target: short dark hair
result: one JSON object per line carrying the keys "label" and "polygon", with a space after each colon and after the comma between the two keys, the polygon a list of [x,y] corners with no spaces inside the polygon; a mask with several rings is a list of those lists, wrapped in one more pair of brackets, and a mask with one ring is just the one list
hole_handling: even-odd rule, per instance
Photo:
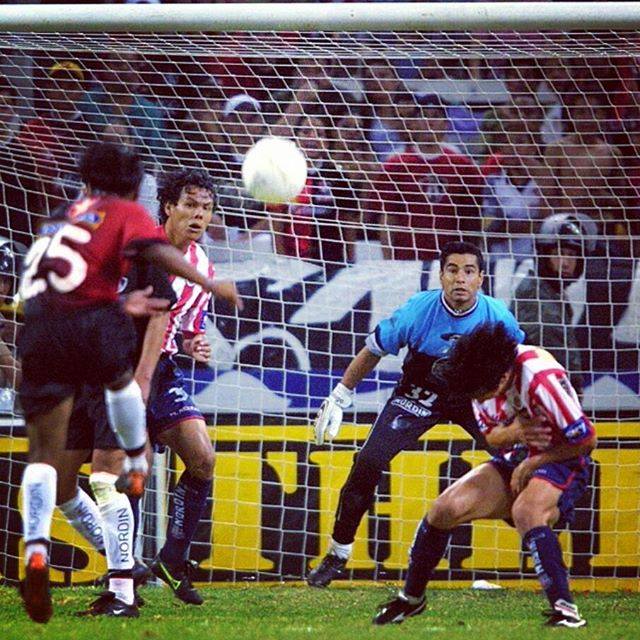
{"label": "short dark hair", "polygon": [[166,204],[177,204],[184,188],[189,187],[193,187],[205,189],[211,193],[213,200],[213,209],[215,210],[217,206],[217,200],[216,183],[209,173],[200,169],[179,169],[162,175],[159,180],[158,193],[157,197],[160,204],[159,213],[160,220],[163,225],[167,218],[165,211]]}
{"label": "short dark hair", "polygon": [[480,272],[484,272],[485,268],[485,263],[483,255],[479,248],[472,243],[463,241],[452,241],[446,243],[442,248],[439,259],[441,270],[444,270],[446,262],[449,256],[453,254],[471,254],[476,256]]}
{"label": "short dark hair", "polygon": [[458,338],[449,353],[441,375],[454,393],[472,397],[484,392],[491,391],[497,388],[503,375],[514,365],[517,354],[517,341],[508,331],[504,323],[485,322],[479,325],[471,332]]}
{"label": "short dark hair", "polygon": [[137,192],[144,175],[144,166],[140,157],[132,148],[114,143],[100,142],[89,145],[82,154],[78,166],[79,172],[83,182],[93,190],[124,197]]}

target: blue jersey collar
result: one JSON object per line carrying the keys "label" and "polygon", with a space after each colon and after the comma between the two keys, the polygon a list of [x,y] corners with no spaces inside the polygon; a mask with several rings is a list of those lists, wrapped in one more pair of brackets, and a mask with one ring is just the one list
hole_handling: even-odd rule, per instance
{"label": "blue jersey collar", "polygon": [[473,306],[466,310],[462,312],[457,311],[448,305],[444,296],[444,294],[442,291],[440,298],[441,303],[447,312],[454,317],[458,318],[467,316],[474,312],[478,305],[480,297],[480,293],[477,294],[475,302]]}

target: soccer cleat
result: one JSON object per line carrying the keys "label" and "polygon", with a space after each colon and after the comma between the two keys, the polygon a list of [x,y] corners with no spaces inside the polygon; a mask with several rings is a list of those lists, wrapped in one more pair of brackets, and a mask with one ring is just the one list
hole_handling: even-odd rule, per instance
{"label": "soccer cleat", "polygon": [[426,607],[426,599],[425,595],[418,603],[410,603],[406,597],[398,595],[395,599],[383,604],[378,607],[378,611],[374,617],[372,622],[377,625],[394,624],[398,624],[410,617],[418,615],[422,613]]}
{"label": "soccer cleat", "polygon": [[546,626],[572,628],[580,628],[587,625],[587,621],[580,616],[576,605],[561,599],[554,603],[553,609],[544,611],[543,615],[547,617]]}
{"label": "soccer cleat", "polygon": [[48,622],[53,613],[52,603],[49,582],[49,568],[46,555],[40,552],[33,552],[30,557],[27,564],[25,578],[20,587],[20,591],[26,611],[32,620],[39,623],[44,623]]}
{"label": "soccer cleat", "polygon": [[345,571],[347,560],[346,558],[341,558],[332,553],[328,553],[323,559],[318,567],[310,572],[306,579],[309,586],[322,588],[326,587],[335,579],[343,575]]}
{"label": "soccer cleat", "polygon": [[144,490],[147,475],[139,470],[130,470],[121,474],[116,481],[115,486],[116,490],[119,492],[132,497],[142,497]]}
{"label": "soccer cleat", "polygon": [[169,565],[161,560],[160,556],[156,556],[150,567],[151,572],[170,587],[176,597],[187,604],[202,605],[204,601],[202,597],[194,587],[191,580],[191,576],[193,569],[198,567],[196,563],[188,560],[179,565]]}
{"label": "soccer cleat", "polygon": [[118,599],[114,593],[110,591],[105,591],[90,605],[88,609],[76,613],[76,616],[84,617],[85,616],[101,616],[120,617],[135,618],[139,617],[139,611],[136,603],[130,605]]}

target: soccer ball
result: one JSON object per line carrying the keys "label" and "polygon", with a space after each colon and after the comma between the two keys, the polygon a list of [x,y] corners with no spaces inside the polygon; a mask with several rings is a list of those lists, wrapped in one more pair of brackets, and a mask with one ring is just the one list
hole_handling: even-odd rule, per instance
{"label": "soccer ball", "polygon": [[271,204],[278,204],[290,202],[303,190],[307,177],[307,164],[305,156],[293,141],[279,137],[264,137],[256,142],[247,153],[244,159],[242,167],[242,176],[244,187],[249,194],[256,200]]}

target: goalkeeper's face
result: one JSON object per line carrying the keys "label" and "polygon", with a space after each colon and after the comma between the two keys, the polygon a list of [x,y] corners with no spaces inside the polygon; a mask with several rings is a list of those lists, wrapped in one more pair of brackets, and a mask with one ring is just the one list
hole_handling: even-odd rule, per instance
{"label": "goalkeeper's face", "polygon": [[440,279],[445,299],[450,306],[457,310],[465,310],[475,304],[478,292],[482,285],[483,279],[483,273],[479,267],[477,257],[472,254],[451,254],[447,259],[443,269],[440,273]]}
{"label": "goalkeeper's face", "polygon": [[201,238],[211,221],[213,212],[214,201],[213,194],[207,189],[194,186],[185,186],[182,190],[177,203],[167,203],[165,210],[167,215],[166,230],[173,243],[177,245],[184,245],[191,241],[196,241]]}

